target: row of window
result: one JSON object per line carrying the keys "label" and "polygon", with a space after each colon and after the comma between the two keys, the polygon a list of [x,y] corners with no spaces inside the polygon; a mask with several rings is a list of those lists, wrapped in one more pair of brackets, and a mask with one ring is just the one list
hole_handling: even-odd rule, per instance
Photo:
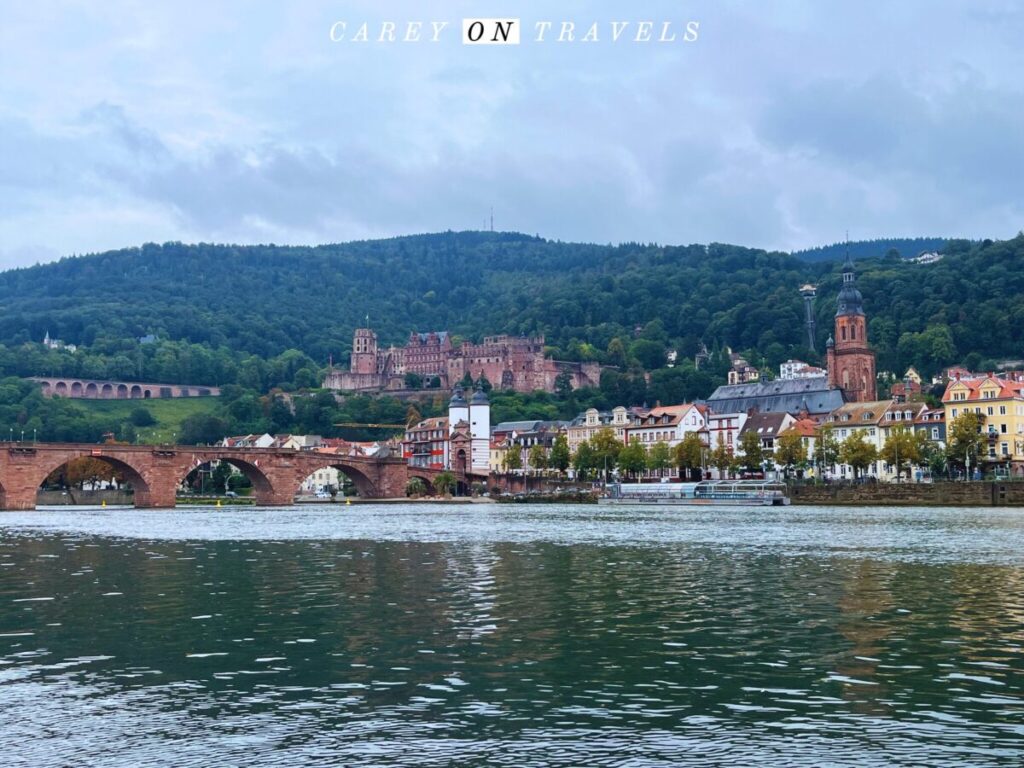
{"label": "row of window", "polygon": [[[999,415],[1007,415],[1007,407],[1004,405],[999,405]],[[986,415],[991,416],[995,415],[993,406],[986,406]],[[1024,415],[1024,406],[1018,406],[1016,409],[1016,415],[1020,416]],[[974,406],[974,413],[980,415],[982,414],[982,408],[979,406]],[[958,408],[952,408],[951,411],[952,417],[956,418],[958,414]],[[963,413],[970,413],[970,407],[969,407],[963,409]]]}

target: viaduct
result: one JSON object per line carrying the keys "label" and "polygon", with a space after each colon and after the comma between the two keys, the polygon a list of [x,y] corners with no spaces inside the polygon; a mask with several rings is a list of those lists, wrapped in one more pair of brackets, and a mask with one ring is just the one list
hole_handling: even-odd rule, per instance
{"label": "viaduct", "polygon": [[[318,469],[334,466],[352,480],[360,496],[367,498],[404,498],[407,484],[412,477],[422,478],[428,486],[441,471],[409,466],[404,459],[338,455],[290,449],[206,447],[189,446],[10,442],[0,447],[0,510],[35,509],[37,490],[48,475],[69,461],[83,457],[101,459],[115,467],[133,487],[136,507],[174,507],[177,488],[193,470],[210,461],[226,461],[238,468],[252,482],[256,504],[263,505],[291,505],[303,480]],[[458,483],[487,479],[453,471]]]}

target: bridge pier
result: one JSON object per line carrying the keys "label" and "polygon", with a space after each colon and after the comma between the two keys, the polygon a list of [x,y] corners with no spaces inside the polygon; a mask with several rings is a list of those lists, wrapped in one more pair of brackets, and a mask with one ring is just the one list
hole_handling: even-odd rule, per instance
{"label": "bridge pier", "polygon": [[0,509],[7,510],[34,510],[36,507],[36,503],[38,487],[34,487],[30,489],[20,488],[9,490],[3,493],[0,499]]}

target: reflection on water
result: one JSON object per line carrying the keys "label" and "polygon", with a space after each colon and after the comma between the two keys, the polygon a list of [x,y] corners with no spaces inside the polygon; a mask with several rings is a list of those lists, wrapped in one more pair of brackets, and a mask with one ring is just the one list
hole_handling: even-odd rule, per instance
{"label": "reflection on water", "polygon": [[367,507],[340,509],[138,511],[110,510],[4,513],[0,518],[0,742],[8,765],[414,764],[419,765],[678,765],[682,764],[1017,765],[1024,759],[1024,528],[1021,513],[1007,510],[641,510],[580,507]]}

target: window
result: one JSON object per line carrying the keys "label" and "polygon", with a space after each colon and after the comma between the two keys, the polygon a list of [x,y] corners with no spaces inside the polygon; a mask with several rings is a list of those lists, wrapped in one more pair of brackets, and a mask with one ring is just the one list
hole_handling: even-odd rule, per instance
{"label": "window", "polygon": [[1007,434],[1007,426],[1005,423],[1001,423],[1003,424],[1000,424],[1000,432],[1003,434]]}
{"label": "window", "polygon": [[1001,443],[1001,452],[1002,456],[1009,456],[1008,443],[1003,442],[1005,443]]}
{"label": "window", "polygon": [[987,415],[992,416],[994,412],[993,407],[988,405],[987,410]]}
{"label": "window", "polygon": [[931,431],[931,439],[936,441],[939,440],[939,430],[937,427],[933,427]]}
{"label": "window", "polygon": [[953,408],[951,412],[953,417],[955,418],[957,415],[957,408]]}
{"label": "window", "polygon": [[999,414],[1002,415],[1006,415],[1006,406],[1004,405],[1000,405],[999,408]]}

